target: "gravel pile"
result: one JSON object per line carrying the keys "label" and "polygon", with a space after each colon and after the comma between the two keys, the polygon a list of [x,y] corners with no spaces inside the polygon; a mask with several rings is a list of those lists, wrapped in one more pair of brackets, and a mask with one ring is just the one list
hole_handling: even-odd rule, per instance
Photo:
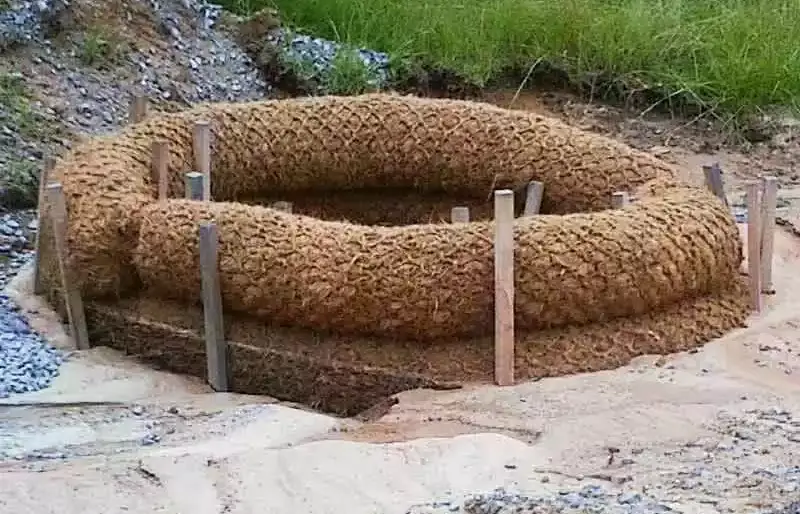
{"label": "gravel pile", "polygon": [[[250,57],[235,42],[222,32],[215,29],[222,10],[221,6],[198,0],[164,1],[148,0],[163,32],[167,34],[171,48],[168,64],[151,54],[138,54],[130,56],[140,73],[140,83],[146,93],[152,97],[167,100],[179,100],[189,103],[208,101],[245,101],[259,99],[267,95],[270,91]],[[184,76],[179,85],[164,79],[163,69],[177,66],[188,72],[188,81]]]}
{"label": "gravel pile", "polygon": [[39,335],[32,331],[24,318],[17,313],[16,306],[4,295],[0,295],[0,398],[7,398],[10,394],[32,392],[47,388],[59,373],[59,368],[64,360],[64,354],[51,346]]}
{"label": "gravel pile", "polygon": [[66,9],[68,4],[66,0],[38,0],[32,1],[10,0],[9,8],[4,10],[0,9],[0,51],[29,43],[40,37],[47,27]]}
{"label": "gravel pile", "polygon": [[[51,346],[38,334],[31,329],[25,317],[20,314],[19,309],[6,295],[0,294],[0,399],[7,398],[11,395],[37,391],[49,386],[58,374],[60,366],[65,358],[65,354]],[[23,211],[0,216],[0,289],[5,287],[21,268],[30,261],[33,255],[30,241],[36,228],[35,211]]]}

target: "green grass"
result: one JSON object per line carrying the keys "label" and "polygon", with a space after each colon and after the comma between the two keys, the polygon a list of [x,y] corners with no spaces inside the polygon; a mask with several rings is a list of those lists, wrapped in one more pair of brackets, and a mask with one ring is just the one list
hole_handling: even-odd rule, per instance
{"label": "green grass", "polygon": [[14,127],[25,137],[37,137],[40,126],[40,119],[31,106],[31,99],[22,76],[18,74],[0,72],[0,121]]}
{"label": "green grass", "polygon": [[37,163],[27,160],[13,159],[0,168],[0,190],[2,190],[2,203],[5,208],[18,209],[31,208],[37,206],[38,195],[39,167]]}
{"label": "green grass", "polygon": [[371,74],[369,69],[354,49],[347,50],[339,50],[336,55],[331,64],[331,69],[326,78],[325,85],[327,90],[333,94],[342,95],[355,95],[365,93],[374,90],[370,85]]}
{"label": "green grass", "polygon": [[344,45],[335,55],[328,69],[318,70],[312,62],[298,58],[294,58],[290,52],[282,53],[282,65],[304,84],[312,85],[314,94],[354,95],[373,91],[377,89],[373,84],[374,74],[358,55],[357,49]]}
{"label": "green grass", "polygon": [[693,98],[696,102],[737,114],[770,105],[797,106],[800,91],[800,3],[795,0],[222,0],[227,7],[241,12],[275,6],[286,23],[315,35],[388,52],[396,57],[411,57],[461,73],[482,85],[507,67],[526,68],[543,59],[565,68],[576,77],[598,72],[607,73],[631,87],[656,87],[670,94]]}
{"label": "green grass", "polygon": [[88,66],[98,67],[111,66],[117,64],[126,55],[126,49],[123,43],[105,28],[101,27],[91,27],[85,34],[79,48],[78,56],[83,63]]}

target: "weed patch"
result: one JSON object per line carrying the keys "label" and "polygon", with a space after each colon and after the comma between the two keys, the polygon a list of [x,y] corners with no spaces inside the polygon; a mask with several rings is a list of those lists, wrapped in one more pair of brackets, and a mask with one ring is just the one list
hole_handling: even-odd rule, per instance
{"label": "weed patch", "polygon": [[90,28],[85,34],[80,44],[78,55],[82,63],[88,66],[99,67],[113,66],[120,63],[127,53],[127,47],[116,37],[105,28],[96,26]]}
{"label": "weed patch", "polygon": [[[327,66],[300,57],[289,51],[281,52],[278,58],[281,69],[279,73],[285,76],[290,76],[293,82],[310,94],[356,95],[377,90],[379,85],[377,72],[369,67],[360,56],[357,50],[350,47],[344,46],[337,51],[335,56]],[[286,39],[291,41],[291,36]]]}
{"label": "weed patch", "polygon": [[20,74],[10,73],[0,73],[0,122],[11,127],[24,137],[33,138],[38,137],[41,121],[38,115],[33,109],[30,103],[31,99],[25,86],[24,79]]}
{"label": "weed patch", "polygon": [[36,207],[38,200],[39,165],[33,161],[16,159],[0,165],[0,205],[7,209],[22,209]]}

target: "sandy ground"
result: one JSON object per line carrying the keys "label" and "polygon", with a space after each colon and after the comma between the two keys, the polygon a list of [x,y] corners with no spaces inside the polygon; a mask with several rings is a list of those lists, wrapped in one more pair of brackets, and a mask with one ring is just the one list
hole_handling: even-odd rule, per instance
{"label": "sandy ground", "polygon": [[[264,398],[214,394],[197,381],[153,371],[102,347],[75,355],[52,388],[23,397],[26,402],[118,402],[70,406],[0,406],[0,449],[10,457],[0,464],[0,511],[19,513],[58,513],[159,512],[196,514],[225,512],[402,513],[416,503],[503,487],[530,492],[556,491],[596,482],[612,488],[659,491],[686,512],[743,511],[787,499],[785,486],[764,481],[742,488],[749,471],[781,465],[800,467],[800,419],[790,412],[800,413],[800,293],[800,243],[781,230],[776,239],[775,281],[779,292],[767,300],[765,310],[744,327],[696,352],[664,357],[644,357],[619,370],[537,381],[507,388],[481,387],[449,392],[413,391],[399,395],[400,403],[378,422],[363,424],[290,408]],[[714,490],[690,490],[674,484],[703,464],[714,474]],[[57,332],[43,307],[28,295],[23,308],[37,310],[39,327]],[[14,286],[23,297],[30,277],[23,274]]]}
{"label": "sandy ground", "polygon": [[[743,327],[697,351],[667,356],[645,356],[618,370],[549,379],[506,388],[478,387],[448,392],[412,391],[399,395],[399,403],[383,418],[370,423],[338,419],[286,406],[269,398],[213,393],[199,381],[152,370],[112,350],[101,348],[75,353],[51,388],[33,394],[13,397],[0,404],[0,512],[77,514],[138,513],[296,513],[401,514],[414,504],[503,488],[531,493],[558,492],[597,483],[610,490],[646,492],[686,513],[750,512],[800,498],[800,485],[774,471],[800,465],[800,240],[779,228],[776,234],[774,277],[777,295],[765,297],[765,308]],[[770,170],[767,163],[752,171],[753,156],[720,152],[705,154],[680,145],[653,150],[686,168],[687,178],[697,183],[699,166],[718,160],[729,173],[727,185],[734,204],[741,195],[740,179]],[[30,273],[22,273],[8,291],[32,317],[32,325],[64,349],[71,345],[52,312],[30,293]],[[796,193],[791,182],[782,180],[783,217],[793,218]],[[640,138],[635,146],[652,148],[655,140],[669,133],[655,126],[652,138]],[[641,125],[630,131],[642,135]]]}

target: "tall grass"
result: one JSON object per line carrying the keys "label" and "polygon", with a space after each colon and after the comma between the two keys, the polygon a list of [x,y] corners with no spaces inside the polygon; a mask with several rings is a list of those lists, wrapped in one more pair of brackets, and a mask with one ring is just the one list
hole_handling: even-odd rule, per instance
{"label": "tall grass", "polygon": [[796,107],[800,98],[800,3],[796,0],[224,0],[232,7],[253,9],[264,6],[277,7],[283,19],[297,28],[319,36],[384,51],[396,56],[415,57],[432,64],[454,69],[482,85],[506,67],[528,67],[540,58],[559,64],[576,76],[602,71],[633,84],[663,87],[666,91],[687,93],[701,102],[732,112],[770,105],[788,105]]}

